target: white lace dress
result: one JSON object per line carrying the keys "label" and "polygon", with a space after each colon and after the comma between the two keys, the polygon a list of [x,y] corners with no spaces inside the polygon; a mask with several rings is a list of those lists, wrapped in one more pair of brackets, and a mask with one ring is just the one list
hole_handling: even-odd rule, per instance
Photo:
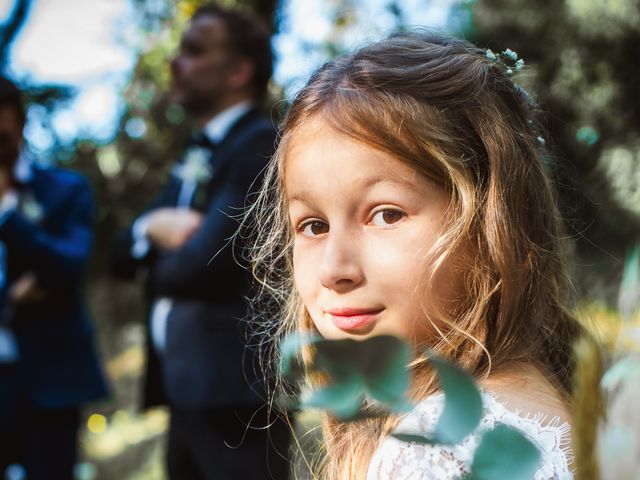
{"label": "white lace dress", "polygon": [[[557,417],[548,422],[542,413],[527,416],[523,416],[516,412],[509,410],[491,393],[482,392],[484,411],[480,424],[477,429],[459,444],[450,446],[421,444],[401,441],[392,437],[387,437],[375,452],[368,470],[367,480],[452,480],[466,477],[470,472],[470,467],[482,433],[493,428],[499,422],[520,431],[537,446],[541,453],[540,466],[535,475],[534,480],[571,480],[573,476],[568,466],[571,458],[569,424],[560,422]],[[444,395],[438,394],[423,400],[407,415],[402,419],[396,429],[397,432],[428,435],[433,433],[440,414],[444,407]]]}

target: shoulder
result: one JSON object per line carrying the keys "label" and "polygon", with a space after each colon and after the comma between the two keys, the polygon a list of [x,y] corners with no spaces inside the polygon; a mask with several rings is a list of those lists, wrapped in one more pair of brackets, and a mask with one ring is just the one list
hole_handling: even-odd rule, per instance
{"label": "shoulder", "polygon": [[55,167],[33,167],[34,181],[40,181],[59,184],[63,185],[67,185],[72,188],[80,188],[87,189],[89,188],[89,184],[86,178],[80,173],[66,169]]}
{"label": "shoulder", "polygon": [[222,143],[221,147],[228,146],[232,146],[233,151],[244,150],[253,150],[255,151],[268,150],[267,154],[271,155],[274,149],[277,132],[275,125],[265,114],[256,109],[248,112],[238,120]]}
{"label": "shoulder", "polygon": [[[508,409],[491,393],[482,392],[484,411],[479,427],[461,442],[455,445],[432,445],[401,441],[393,437],[386,438],[373,455],[368,474],[368,480],[387,480],[394,479],[417,480],[445,480],[454,479],[470,473],[474,454],[483,433],[493,428],[498,424],[504,424],[520,431],[536,445],[541,453],[541,465],[535,476],[535,480],[560,479],[564,480],[572,478],[568,466],[570,458],[569,435],[569,425],[555,418],[548,422],[544,414],[523,415]],[[408,414],[400,420],[394,432],[429,436],[434,433],[438,419],[444,408],[444,395],[438,394],[427,398],[421,402]]]}
{"label": "shoulder", "polygon": [[276,128],[272,120],[263,112],[256,108],[250,110],[240,118],[234,127],[243,130],[250,130],[257,133],[275,133]]}
{"label": "shoulder", "polygon": [[273,124],[270,119],[259,112],[255,110],[246,114],[234,127],[221,144],[219,153],[226,161],[229,166],[229,176],[231,183],[241,186],[243,189],[254,183],[257,177],[261,175],[272,156],[275,150],[277,133]]}
{"label": "shoulder", "polygon": [[94,205],[93,192],[86,178],[82,175],[76,172],[65,169],[50,167],[40,168],[42,167],[33,168],[33,177],[31,184],[35,197],[40,201],[49,205],[51,211],[61,212],[65,211],[70,212],[72,207],[74,212],[78,212],[83,215],[91,215]]}

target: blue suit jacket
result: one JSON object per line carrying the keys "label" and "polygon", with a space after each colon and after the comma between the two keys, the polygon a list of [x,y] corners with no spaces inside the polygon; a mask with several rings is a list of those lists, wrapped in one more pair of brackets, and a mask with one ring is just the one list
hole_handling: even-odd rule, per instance
{"label": "blue suit jacket", "polygon": [[39,285],[46,293],[43,300],[16,306],[11,326],[17,339],[20,358],[10,378],[0,378],[0,413],[3,406],[13,403],[18,395],[27,397],[40,408],[66,408],[107,395],[107,387],[94,345],[94,332],[83,300],[82,281],[92,242],[92,201],[90,188],[85,179],[77,174],[57,169],[45,169],[34,167],[32,179],[26,188],[41,207],[40,219],[28,219],[18,211],[11,213],[0,226],[0,240],[7,248],[9,285],[27,271],[35,273]]}
{"label": "blue suit jacket", "polygon": [[[147,291],[149,298],[171,297],[174,301],[167,323],[166,350],[160,360],[150,347],[148,353],[145,405],[168,403],[178,407],[190,409],[258,405],[263,401],[260,377],[256,370],[253,352],[246,348],[247,331],[245,327],[246,299],[251,283],[249,273],[237,264],[229,240],[239,225],[236,218],[246,202],[247,194],[273,153],[276,133],[270,120],[255,110],[244,115],[231,129],[220,145],[213,148],[212,154],[217,172],[204,187],[204,195],[195,194],[192,207],[201,211],[205,217],[202,226],[182,248],[164,253],[152,250],[145,258],[137,259],[131,256],[132,234],[129,228],[116,240],[113,262],[115,273],[126,278],[134,278],[141,268],[147,272]],[[149,209],[176,205],[181,185],[177,178],[173,177]]]}

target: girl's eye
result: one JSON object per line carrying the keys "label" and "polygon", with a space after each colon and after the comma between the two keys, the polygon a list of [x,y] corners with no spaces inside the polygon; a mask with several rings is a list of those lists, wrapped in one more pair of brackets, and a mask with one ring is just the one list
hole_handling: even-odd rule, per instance
{"label": "girl's eye", "polygon": [[314,220],[305,223],[301,225],[300,230],[304,236],[311,237],[323,234],[328,232],[329,228],[328,224],[318,220]]}
{"label": "girl's eye", "polygon": [[397,222],[407,215],[400,210],[390,209],[385,209],[377,212],[373,215],[372,219],[372,223],[377,226],[388,226]]}

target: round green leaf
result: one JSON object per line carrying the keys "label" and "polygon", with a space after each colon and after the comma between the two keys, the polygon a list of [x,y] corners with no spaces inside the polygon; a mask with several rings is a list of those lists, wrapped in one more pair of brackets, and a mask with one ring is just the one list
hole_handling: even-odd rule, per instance
{"label": "round green leaf", "polygon": [[335,383],[345,382],[355,377],[359,378],[364,384],[366,393],[388,410],[399,412],[404,412],[410,410],[411,406],[404,396],[409,384],[409,375],[407,369],[407,365],[409,361],[409,349],[405,342],[397,337],[385,335],[373,337],[360,341],[350,339],[336,340],[320,340],[315,343],[316,351],[314,365],[317,369],[329,374]]}
{"label": "round green leaf", "polygon": [[399,408],[403,411],[409,403],[404,398],[409,385],[409,374],[407,368],[410,354],[407,344],[396,337],[390,336],[380,336],[371,338],[361,343],[360,350],[362,372],[366,385],[367,391],[372,398],[386,405],[393,410]]}
{"label": "round green leaf", "polygon": [[302,402],[302,407],[311,407],[324,409],[345,420],[355,420],[364,416],[378,415],[376,412],[353,411],[361,406],[363,395],[367,395],[381,404],[382,409],[398,412],[407,412],[413,407],[404,396],[409,384],[409,377],[406,365],[409,361],[409,349],[405,342],[393,336],[378,336],[359,341],[351,339],[332,340],[291,335],[283,343],[281,347],[282,356],[281,367],[282,374],[299,375],[303,373],[298,357],[299,350],[306,344],[313,343],[315,350],[310,370],[326,374],[331,385],[309,395],[308,399]]}
{"label": "round green leaf", "polygon": [[304,408],[317,408],[328,411],[340,419],[346,421],[354,419],[356,417],[362,403],[363,384],[356,377],[350,381],[328,386],[319,390],[308,393],[306,399],[305,397],[300,405]]}
{"label": "round green leaf", "polygon": [[416,434],[400,433],[392,433],[391,436],[398,439],[398,440],[406,442],[410,442],[422,444],[431,444],[434,442],[428,437]]}
{"label": "round green leaf", "polygon": [[470,480],[531,480],[539,466],[540,454],[535,445],[520,432],[503,424],[499,424],[493,429],[484,434],[477,449],[473,460]]}
{"label": "round green leaf", "polygon": [[288,334],[283,340],[280,345],[280,374],[284,377],[294,380],[298,380],[302,378],[304,371],[302,364],[300,353],[302,348],[314,342],[317,339],[308,335],[296,334]]}
{"label": "round green leaf", "polygon": [[360,342],[350,339],[331,340],[327,339],[320,339],[315,344],[315,355],[313,361],[313,365],[316,370],[329,374],[333,381],[337,383],[354,377],[362,377],[362,373],[358,363],[360,352],[358,348]]}
{"label": "round green leaf", "polygon": [[430,361],[437,373],[440,385],[445,395],[445,406],[436,426],[435,435],[433,439],[433,443],[450,444],[455,444],[459,442],[475,430],[482,416],[482,398],[472,378],[466,372],[456,365],[433,355],[428,354]]}

